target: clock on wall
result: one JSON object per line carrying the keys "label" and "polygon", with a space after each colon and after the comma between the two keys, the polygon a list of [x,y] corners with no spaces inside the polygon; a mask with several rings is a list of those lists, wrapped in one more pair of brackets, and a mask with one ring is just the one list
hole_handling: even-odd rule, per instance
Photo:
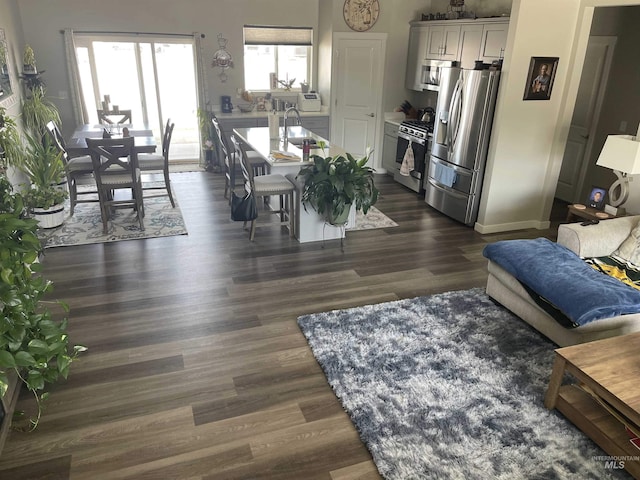
{"label": "clock on wall", "polygon": [[362,32],[370,29],[376,22],[378,18],[380,9],[378,0],[345,0],[343,11],[345,21],[351,29]]}

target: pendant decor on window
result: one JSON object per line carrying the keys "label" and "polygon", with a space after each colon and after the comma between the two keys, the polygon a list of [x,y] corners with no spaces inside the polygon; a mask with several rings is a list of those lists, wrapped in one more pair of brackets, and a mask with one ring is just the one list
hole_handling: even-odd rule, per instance
{"label": "pendant decor on window", "polygon": [[219,67],[220,69],[219,77],[221,82],[224,83],[227,81],[228,77],[226,73],[226,69],[233,67],[233,59],[230,53],[226,49],[227,42],[228,40],[221,35],[223,34],[218,34],[218,43],[220,48],[216,51],[213,57],[212,67]]}

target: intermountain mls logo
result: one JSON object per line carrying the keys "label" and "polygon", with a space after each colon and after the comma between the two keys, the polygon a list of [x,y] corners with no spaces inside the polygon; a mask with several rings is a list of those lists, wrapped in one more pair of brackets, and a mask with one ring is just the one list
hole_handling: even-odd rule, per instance
{"label": "intermountain mls logo", "polygon": [[623,470],[625,467],[625,462],[640,461],[640,456],[594,456],[593,459],[595,461],[604,461],[604,468],[610,470]]}

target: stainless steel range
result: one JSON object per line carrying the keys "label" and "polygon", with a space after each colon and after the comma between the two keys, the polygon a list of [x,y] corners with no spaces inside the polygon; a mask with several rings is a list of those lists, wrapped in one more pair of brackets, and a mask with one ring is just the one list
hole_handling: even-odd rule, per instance
{"label": "stainless steel range", "polygon": [[396,156],[396,161],[401,167],[404,162],[408,160],[408,154],[407,150],[411,149],[413,153],[413,160],[414,166],[406,176],[398,172],[394,172],[394,180],[416,192],[420,193],[424,191],[424,180],[426,167],[431,151],[433,123],[417,120],[406,120],[401,123],[398,132],[398,140]]}

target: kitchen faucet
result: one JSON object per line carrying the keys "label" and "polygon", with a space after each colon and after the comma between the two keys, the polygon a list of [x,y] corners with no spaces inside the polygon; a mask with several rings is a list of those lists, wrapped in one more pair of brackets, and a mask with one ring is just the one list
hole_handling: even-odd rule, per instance
{"label": "kitchen faucet", "polygon": [[287,123],[289,112],[293,111],[297,115],[298,125],[301,125],[301,119],[300,114],[296,107],[292,105],[292,107],[287,108],[284,113],[283,125],[284,127],[284,133],[283,140],[285,144],[288,142]]}

